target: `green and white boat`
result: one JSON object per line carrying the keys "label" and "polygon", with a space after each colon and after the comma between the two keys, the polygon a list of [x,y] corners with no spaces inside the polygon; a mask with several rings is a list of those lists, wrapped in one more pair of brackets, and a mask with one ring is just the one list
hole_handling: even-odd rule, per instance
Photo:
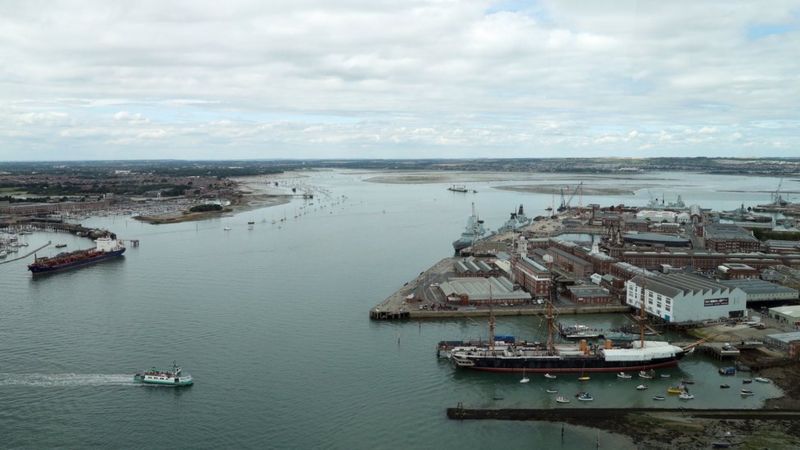
{"label": "green and white boat", "polygon": [[154,367],[148,370],[134,374],[134,382],[146,384],[160,385],[177,387],[184,386],[189,386],[193,384],[193,380],[190,374],[183,373],[182,369],[174,362],[171,370],[162,370]]}

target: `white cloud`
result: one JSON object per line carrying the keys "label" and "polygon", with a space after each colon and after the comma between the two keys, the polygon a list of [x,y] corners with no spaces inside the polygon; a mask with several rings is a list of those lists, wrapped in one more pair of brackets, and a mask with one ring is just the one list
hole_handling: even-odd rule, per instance
{"label": "white cloud", "polygon": [[[800,59],[795,57],[800,41],[794,2],[770,2],[769,7],[745,1],[622,2],[544,1],[534,10],[506,10],[491,1],[390,0],[181,2],[146,1],[127,4],[101,1],[36,3],[19,0],[0,4],[0,159],[62,158],[61,147],[81,148],[81,155],[99,157],[361,157],[480,156],[700,155],[771,154],[800,148],[796,107],[800,98]],[[749,39],[747,30],[754,25],[795,25],[766,39]]]}

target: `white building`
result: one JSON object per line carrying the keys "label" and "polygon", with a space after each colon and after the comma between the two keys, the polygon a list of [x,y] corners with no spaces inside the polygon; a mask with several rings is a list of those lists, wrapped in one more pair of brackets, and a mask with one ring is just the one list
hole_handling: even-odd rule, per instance
{"label": "white building", "polygon": [[787,306],[769,308],[769,317],[777,321],[795,326],[800,323],[800,305],[791,305]]}
{"label": "white building", "polygon": [[636,308],[640,308],[642,298],[645,297],[645,311],[670,323],[684,323],[746,316],[746,293],[739,288],[726,286],[715,281],[698,275],[682,273],[674,273],[660,276],[650,277],[637,276],[626,282],[627,297],[626,303]]}

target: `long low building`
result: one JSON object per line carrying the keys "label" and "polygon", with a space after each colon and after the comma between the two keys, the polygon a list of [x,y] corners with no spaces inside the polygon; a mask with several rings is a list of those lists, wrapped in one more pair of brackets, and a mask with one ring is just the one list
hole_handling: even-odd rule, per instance
{"label": "long low building", "polygon": [[440,284],[439,288],[445,296],[451,302],[456,302],[464,304],[487,304],[492,303],[496,304],[507,303],[513,304],[528,303],[532,298],[530,294],[521,290],[514,290],[513,285],[509,280],[503,277],[491,277],[487,278],[467,277],[460,278],[452,278],[447,281]]}
{"label": "long low building", "polygon": [[640,245],[674,247],[691,247],[691,241],[686,238],[674,235],[645,232],[638,233],[623,233],[623,241],[630,244]]}
{"label": "long low building", "polygon": [[796,326],[800,324],[800,305],[791,305],[787,306],[769,308],[769,317],[779,322]]}
{"label": "long low building", "polygon": [[638,275],[626,283],[626,303],[640,309],[644,298],[645,311],[670,323],[687,323],[741,317],[747,316],[745,292],[738,288],[724,285],[714,280],[693,274],[683,273],[674,273],[653,277],[646,277]]}
{"label": "long low building", "polygon": [[755,302],[784,301],[798,300],[798,290],[759,279],[736,279],[732,280],[720,280],[720,283],[733,288],[739,288],[745,292],[748,304]]}

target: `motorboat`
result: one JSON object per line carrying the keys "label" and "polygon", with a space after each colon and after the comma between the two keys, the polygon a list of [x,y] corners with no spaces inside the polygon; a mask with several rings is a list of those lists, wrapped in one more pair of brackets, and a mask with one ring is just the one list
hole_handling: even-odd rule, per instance
{"label": "motorboat", "polygon": [[554,375],[548,374],[550,373],[545,373],[544,376],[547,379],[555,379],[558,378]]}
{"label": "motorboat", "polygon": [[671,386],[667,389],[667,393],[670,394],[681,394],[685,391],[684,390],[682,387],[678,386]]}
{"label": "motorboat", "polygon": [[580,381],[589,381],[590,379],[590,377],[586,375],[583,375],[577,379]]}
{"label": "motorboat", "polygon": [[721,384],[720,387],[722,389],[729,389],[730,387],[730,385],[726,384]]}
{"label": "motorboat", "polygon": [[566,404],[566,403],[570,403],[570,400],[563,396],[557,396],[555,400],[557,403]]}
{"label": "motorboat", "polygon": [[520,383],[525,384],[530,382],[530,379],[528,377],[524,376],[523,377],[520,381]]}
{"label": "motorboat", "polygon": [[653,400],[658,401],[663,401],[667,398],[666,397],[659,395],[653,397]]}
{"label": "motorboat", "polygon": [[639,377],[645,379],[652,379],[654,374],[654,373],[652,370],[648,372],[644,371],[640,371],[638,374]]}
{"label": "motorboat", "polygon": [[768,379],[763,377],[755,377],[753,380],[760,383],[769,383],[772,381]]}
{"label": "motorboat", "polygon": [[192,376],[187,373],[183,373],[182,369],[174,361],[172,369],[165,370],[154,368],[134,374],[134,382],[139,383],[157,385],[178,387],[185,386],[191,386],[193,382]]}
{"label": "motorboat", "polygon": [[743,379],[742,382],[744,384],[748,384],[752,383],[753,380],[751,379]]}
{"label": "motorboat", "polygon": [[558,390],[554,389],[552,389],[548,388],[547,390],[546,388],[546,392],[551,394],[554,393],[558,393]]}
{"label": "motorboat", "polygon": [[636,387],[637,390],[646,390],[649,388],[646,385],[642,384],[641,384]]}
{"label": "motorboat", "polygon": [[624,379],[631,379],[632,377],[632,375],[627,374],[624,372],[620,372],[617,374],[617,378]]}
{"label": "motorboat", "polygon": [[694,399],[694,395],[684,392],[679,395],[679,399],[684,400],[689,400]]}
{"label": "motorboat", "polygon": [[745,389],[741,389],[740,394],[740,395],[744,397],[751,396],[755,395],[753,391]]}
{"label": "motorboat", "polygon": [[576,395],[579,401],[593,401],[593,397],[587,392],[582,392]]}
{"label": "motorboat", "polygon": [[660,378],[664,379],[671,378],[671,374],[659,374]]}

